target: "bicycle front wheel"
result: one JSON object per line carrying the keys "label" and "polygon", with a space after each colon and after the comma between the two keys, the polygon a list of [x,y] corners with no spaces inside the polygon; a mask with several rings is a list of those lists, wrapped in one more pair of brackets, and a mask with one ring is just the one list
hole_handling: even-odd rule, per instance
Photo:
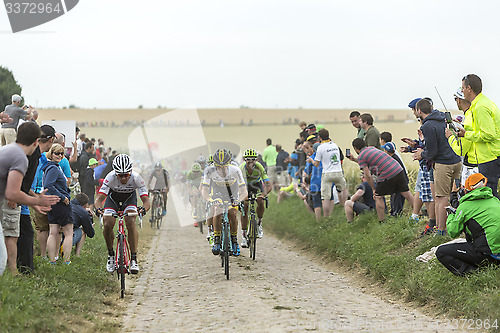
{"label": "bicycle front wheel", "polygon": [[256,249],[257,229],[257,222],[254,214],[252,217],[250,223],[249,241],[250,257],[254,260],[255,260],[256,254]]}
{"label": "bicycle front wheel", "polygon": [[125,286],[125,276],[126,272],[125,259],[125,246],[124,242],[125,242],[124,236],[125,235],[121,234],[118,237],[118,251],[119,255],[118,262],[118,273],[120,281],[120,292],[121,298],[124,298]]}

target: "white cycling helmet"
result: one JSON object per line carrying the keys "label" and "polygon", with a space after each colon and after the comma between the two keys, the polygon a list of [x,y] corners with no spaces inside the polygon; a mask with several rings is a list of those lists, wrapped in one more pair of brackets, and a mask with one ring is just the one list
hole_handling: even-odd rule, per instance
{"label": "white cycling helmet", "polygon": [[125,154],[118,154],[113,160],[113,169],[116,173],[121,174],[127,173],[131,172],[132,168],[132,162],[129,156]]}

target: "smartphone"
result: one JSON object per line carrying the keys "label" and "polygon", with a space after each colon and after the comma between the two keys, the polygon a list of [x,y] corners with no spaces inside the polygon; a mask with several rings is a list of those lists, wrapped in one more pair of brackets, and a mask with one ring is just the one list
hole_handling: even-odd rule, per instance
{"label": "smartphone", "polygon": [[350,150],[348,147],[346,150],[346,156],[349,157],[351,155]]}
{"label": "smartphone", "polygon": [[446,113],[445,111],[445,119],[448,124],[451,124],[453,121],[451,115],[451,113],[447,111]]}

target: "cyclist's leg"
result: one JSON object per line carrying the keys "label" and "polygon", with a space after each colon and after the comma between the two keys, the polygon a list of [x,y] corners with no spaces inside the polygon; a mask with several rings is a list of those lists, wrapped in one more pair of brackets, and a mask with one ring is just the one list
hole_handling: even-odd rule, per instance
{"label": "cyclist's leg", "polygon": [[257,200],[257,216],[260,220],[261,219],[263,218],[264,210],[265,210],[264,199],[260,197],[258,197]]}
{"label": "cyclist's leg", "polygon": [[[136,225],[136,217],[134,216],[128,216],[123,220],[125,220],[125,224],[127,228],[128,234],[128,241],[130,249],[131,254],[136,254],[137,252],[138,237],[138,233]],[[129,213],[132,210],[128,210]]]}
{"label": "cyclist's leg", "polygon": [[242,213],[241,214],[241,229],[244,231],[246,231],[248,226],[248,219],[249,203],[247,199],[245,202],[244,200],[244,209]]}
{"label": "cyclist's leg", "polygon": [[236,208],[230,208],[228,211],[228,217],[230,224],[230,230],[231,236],[236,236],[237,234],[238,229],[237,210]]}
{"label": "cyclist's leg", "polygon": [[[103,218],[103,235],[107,246],[108,252],[113,253],[114,234],[113,229],[116,221],[114,217],[110,216],[107,216]],[[110,210],[107,212],[105,210],[105,213],[112,212],[114,210]]]}

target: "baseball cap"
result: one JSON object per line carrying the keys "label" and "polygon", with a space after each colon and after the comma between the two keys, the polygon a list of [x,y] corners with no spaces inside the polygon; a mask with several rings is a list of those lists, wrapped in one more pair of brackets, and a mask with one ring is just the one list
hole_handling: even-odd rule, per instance
{"label": "baseball cap", "polygon": [[54,128],[50,125],[46,124],[40,127],[40,129],[42,132],[41,138],[44,139],[49,139],[56,136],[55,135],[56,133]]}
{"label": "baseball cap", "polygon": [[21,96],[17,94],[13,94],[12,97],[12,102],[17,102],[22,100],[22,97]]}
{"label": "baseball cap", "polygon": [[309,124],[306,128],[306,130],[311,130],[316,129],[316,126],[313,124]]}
{"label": "baseball cap", "polygon": [[414,109],[415,109],[417,102],[421,100],[421,98],[416,98],[412,100],[408,105],[409,108]]}
{"label": "baseball cap", "polygon": [[487,182],[487,178],[483,175],[480,173],[476,173],[471,175],[466,179],[465,184],[465,188],[467,191],[471,191],[477,188],[483,187],[485,186]]}
{"label": "baseball cap", "polygon": [[465,98],[465,97],[461,88],[460,88],[454,93],[454,97],[464,100]]}
{"label": "baseball cap", "polygon": [[95,158],[91,158],[90,160],[89,158],[88,166],[95,165],[93,164],[98,164],[98,162]]}
{"label": "baseball cap", "polygon": [[388,142],[381,147],[388,152],[393,153],[395,152],[396,148],[394,143],[392,142]]}

